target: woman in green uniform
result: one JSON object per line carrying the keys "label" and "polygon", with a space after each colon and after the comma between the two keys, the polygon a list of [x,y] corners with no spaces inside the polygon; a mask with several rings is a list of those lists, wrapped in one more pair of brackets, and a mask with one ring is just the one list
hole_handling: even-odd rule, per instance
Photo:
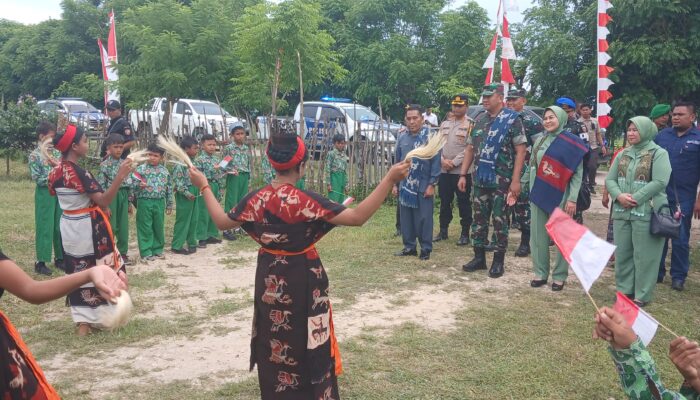
{"label": "woman in green uniform", "polygon": [[614,243],[617,247],[615,253],[615,271],[617,290],[625,294],[640,306],[644,306],[651,300],[655,286],[664,241],[663,237],[654,236],[650,232],[650,220],[653,209],[668,204],[665,189],[669,181],[671,170],[668,152],[653,142],[658,129],[648,117],[638,116],[628,120],[627,140],[630,145],[615,158],[606,178],[606,186],[611,198],[614,199],[612,216],[613,222]]}

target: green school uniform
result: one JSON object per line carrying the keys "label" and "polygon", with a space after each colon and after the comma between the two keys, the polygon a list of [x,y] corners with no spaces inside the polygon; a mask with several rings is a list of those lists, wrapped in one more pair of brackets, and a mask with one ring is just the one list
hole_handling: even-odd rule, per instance
{"label": "green school uniform", "polygon": [[339,151],[334,147],[328,154],[325,167],[326,183],[331,186],[331,190],[328,195],[329,199],[336,202],[341,203],[345,200],[345,190],[348,182],[347,175],[348,158],[344,153]]}
{"label": "green school uniform", "polygon": [[226,194],[224,208],[227,213],[248,193],[251,167],[250,155],[248,146],[244,144],[239,146],[235,143],[231,143],[224,148],[222,156],[225,157],[229,156],[232,158],[226,167]]}
{"label": "green school uniform", "polygon": [[172,243],[172,249],[177,250],[181,250],[186,242],[190,249],[196,248],[198,242],[196,233],[199,218],[198,207],[201,201],[198,188],[191,183],[187,166],[176,165],[172,173],[173,190],[175,194],[176,210],[176,218],[174,228]]}
{"label": "green school uniform", "polygon": [[272,180],[276,177],[276,173],[274,169],[273,169],[269,160],[265,154],[261,159],[263,179],[266,185],[270,184]]}
{"label": "green school uniform", "polygon": [[[222,175],[218,168],[214,168],[222,161],[219,157],[213,154],[211,155],[205,152],[201,152],[196,158],[194,162],[195,167],[201,171],[206,176],[211,190],[217,200],[220,201],[222,197],[220,191],[221,183],[220,185]],[[198,207],[198,214],[197,235],[196,233],[197,240],[206,240],[209,238],[219,238],[219,233],[218,229],[211,218],[204,201],[200,201]]]}
{"label": "green school uniform", "polygon": [[[635,300],[646,302],[651,300],[655,286],[664,242],[665,238],[651,235],[649,228],[652,206],[657,208],[668,203],[665,190],[670,178],[671,168],[668,153],[652,141],[658,130],[651,120],[646,117],[635,117],[630,120],[638,129],[640,136],[640,142],[625,149],[615,159],[606,178],[606,187],[613,201],[612,211],[615,252],[615,271],[617,290],[625,294],[633,295]],[[621,193],[630,193],[639,205],[632,208],[625,208],[616,200]]]}
{"label": "green school uniform", "polygon": [[[122,183],[117,194],[109,206],[111,211],[110,222],[114,238],[117,243],[117,248],[122,255],[126,255],[128,251],[129,229],[129,217],[128,213],[130,192],[128,179]],[[121,163],[121,159],[116,159],[110,156],[101,162],[97,180],[105,191],[110,187],[116,176]]]}
{"label": "green school uniform", "polygon": [[[35,192],[35,239],[36,261],[47,263],[51,262],[52,250],[57,260],[63,259],[63,254],[59,223],[61,217],[62,211],[58,203],[57,197],[50,195],[47,185],[48,177],[51,167],[47,160],[44,159],[38,146],[29,156],[29,167],[31,178],[36,183]],[[60,160],[61,155],[58,151],[54,150],[52,155],[55,160]]]}
{"label": "green school uniform", "polygon": [[153,166],[149,164],[142,164],[135,170],[146,180],[146,187],[141,188],[139,179],[133,179],[132,187],[138,200],[136,219],[138,244],[141,257],[153,256],[162,254],[165,242],[164,229],[165,209],[172,209],[172,182],[171,177],[166,167],[162,165]]}
{"label": "green school uniform", "polygon": [[641,340],[638,339],[627,349],[616,350],[609,346],[609,351],[612,357],[619,375],[622,387],[626,395],[631,399],[651,399],[672,400],[700,400],[700,394],[694,389],[685,383],[678,392],[670,390],[663,385],[658,375],[656,366],[654,361]]}

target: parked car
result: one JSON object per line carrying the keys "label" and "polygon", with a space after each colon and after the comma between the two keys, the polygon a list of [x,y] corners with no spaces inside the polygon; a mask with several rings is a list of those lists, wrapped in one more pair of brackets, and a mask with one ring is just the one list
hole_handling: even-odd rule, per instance
{"label": "parked car", "polygon": [[176,136],[193,135],[198,138],[205,134],[212,134],[219,140],[224,140],[228,132],[235,126],[243,126],[248,132],[248,125],[246,121],[233,116],[217,104],[211,101],[195,99],[180,99],[170,106],[166,98],[153,98],[146,105],[144,109],[130,110],[128,115],[131,125],[140,133],[146,131],[158,134],[168,107],[172,107],[167,131]]}
{"label": "parked car", "polygon": [[[332,140],[332,136],[337,133],[345,135],[348,140],[384,141],[390,143],[395,141],[402,125],[381,121],[378,115],[368,107],[354,103],[348,99],[324,97],[319,101],[304,102],[304,112],[303,118],[305,125],[305,141],[311,141],[315,133],[318,143]],[[298,125],[302,119],[300,114],[301,104],[295,109],[294,120]],[[326,133],[329,137],[324,137]]]}
{"label": "parked car", "polygon": [[71,98],[61,97],[54,99],[42,100],[37,103],[38,107],[44,112],[49,113],[56,113],[61,114],[69,120],[69,122],[79,125],[88,131],[102,132],[110,120],[104,113],[86,101],[80,98]]}

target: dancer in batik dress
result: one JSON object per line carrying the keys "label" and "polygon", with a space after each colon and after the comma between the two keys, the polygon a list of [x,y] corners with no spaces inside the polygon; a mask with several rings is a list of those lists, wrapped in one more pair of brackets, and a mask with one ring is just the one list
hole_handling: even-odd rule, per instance
{"label": "dancer in batik dress", "polygon": [[348,209],[315,193],[296,188],[294,184],[303,176],[308,155],[303,141],[293,132],[273,134],[267,149],[267,155],[278,176],[271,184],[249,194],[233,209],[224,211],[216,199],[203,174],[195,169],[190,170],[192,182],[200,189],[213,220],[219,229],[242,228],[262,246],[258,256],[255,284],[253,331],[251,345],[251,370],[256,363],[262,399],[338,399],[337,376],[342,370],[334,329],[328,290],[328,278],[314,245],[326,234],[337,225],[359,226],[368,220],[380,206],[393,186],[408,175],[409,162],[394,165],[370,196],[353,209]]}
{"label": "dancer in batik dress", "polygon": [[[131,160],[127,159],[123,161],[110,187],[105,191],[90,173],[78,165],[78,161],[88,153],[87,139],[82,129],[73,125],[68,125],[65,132],[54,137],[54,147],[62,153],[61,163],[49,172],[48,186],[50,193],[57,196],[63,213],[60,222],[60,228],[63,241],[64,262],[66,273],[70,274],[88,269],[100,264],[110,265],[126,279],[124,264],[116,247],[108,216],[102,211],[107,209],[118,192],[123,181],[131,171]],[[78,326],[77,334],[81,336],[87,335],[94,328],[100,328],[98,307],[107,306],[107,302],[98,292],[92,283],[88,283],[73,291],[67,296],[67,303],[70,307],[73,320]]]}
{"label": "dancer in batik dress", "polygon": [[[0,250],[0,297],[5,289],[23,300],[35,304],[43,303],[56,299],[85,284],[91,282],[103,296],[111,299],[118,295],[120,291],[126,289],[126,285],[109,266],[102,265],[86,270],[46,281],[35,281]],[[4,313],[0,312],[0,399],[56,400],[60,399],[59,395],[46,379],[42,371],[16,329]]]}

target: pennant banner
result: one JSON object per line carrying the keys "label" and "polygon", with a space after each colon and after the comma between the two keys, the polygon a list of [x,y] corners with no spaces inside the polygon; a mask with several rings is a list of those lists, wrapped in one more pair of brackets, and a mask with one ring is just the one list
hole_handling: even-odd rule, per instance
{"label": "pennant banner", "polygon": [[609,44],[606,37],[611,33],[607,27],[612,19],[607,13],[608,9],[612,8],[611,0],[598,0],[597,52],[598,72],[597,94],[598,92],[596,111],[599,127],[605,129],[612,123],[612,119],[609,115],[611,111],[608,101],[612,98],[612,94],[608,90],[613,83],[609,76],[615,69],[606,65],[612,59],[607,52],[609,48]]}
{"label": "pennant banner", "polygon": [[108,41],[106,50],[100,38],[97,39],[98,47],[100,51],[102,66],[103,78],[105,82],[105,90],[104,92],[105,104],[111,100],[120,100],[120,96],[116,84],[119,78],[117,68],[118,60],[116,38],[116,31],[114,13],[112,10],[109,15],[109,23],[110,27],[108,35]]}

